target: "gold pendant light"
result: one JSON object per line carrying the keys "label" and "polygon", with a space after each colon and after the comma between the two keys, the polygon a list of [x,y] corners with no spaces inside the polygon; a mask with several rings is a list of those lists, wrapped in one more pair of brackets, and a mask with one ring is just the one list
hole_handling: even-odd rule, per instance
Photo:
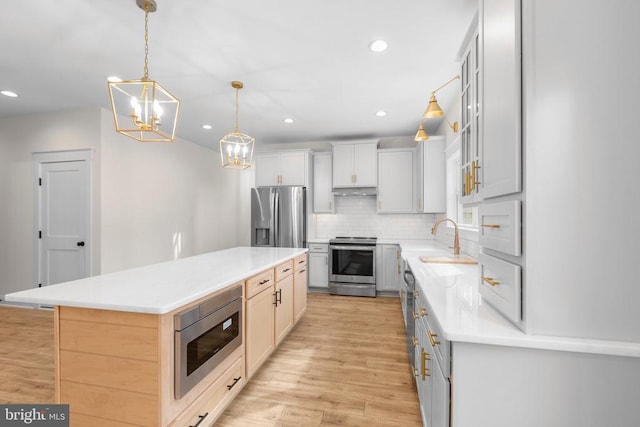
{"label": "gold pendant light", "polygon": [[155,0],[136,0],[136,5],[145,12],[144,41],[145,45],[144,68],[144,76],[139,80],[128,80],[120,82],[109,82],[108,85],[112,109],[117,132],[142,142],[169,142],[174,140],[180,101],[154,80],[149,79],[148,66],[148,13],[156,11],[157,7]]}
{"label": "gold pendant light", "polygon": [[222,167],[226,168],[245,169],[251,166],[253,150],[255,142],[254,138],[239,131],[238,120],[238,90],[243,88],[243,83],[239,81],[232,81],[231,85],[236,91],[236,97],[235,130],[223,136],[219,142]]}
{"label": "gold pendant light", "polygon": [[[445,83],[436,89],[432,92],[428,106],[423,116],[425,118],[435,118],[440,117],[444,115],[443,111],[439,105],[436,98],[435,93],[441,89],[445,87],[454,81],[460,79],[460,75],[456,75],[456,76]],[[451,123],[445,118],[446,121],[451,128],[456,134],[458,131],[458,122]],[[417,142],[418,135],[416,135],[416,140]]]}
{"label": "gold pendant light", "polygon": [[420,122],[419,128],[414,138],[414,141],[419,142],[423,142],[429,139],[429,137],[425,130],[424,130],[422,122]]}

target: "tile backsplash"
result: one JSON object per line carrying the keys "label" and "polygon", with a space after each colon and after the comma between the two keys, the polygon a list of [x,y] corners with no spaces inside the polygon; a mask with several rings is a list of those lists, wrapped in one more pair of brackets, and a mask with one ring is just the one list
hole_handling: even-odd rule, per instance
{"label": "tile backsplash", "polygon": [[317,214],[313,215],[316,231],[316,238],[332,238],[338,236],[370,236],[382,239],[434,239],[430,232],[436,217],[432,214],[376,214],[376,198],[369,196],[351,196],[347,197],[335,197],[336,214]]}
{"label": "tile backsplash", "polygon": [[[338,236],[376,237],[383,239],[409,240],[414,239],[434,239],[430,232],[436,219],[436,214],[376,214],[376,197],[367,197],[349,196],[349,197],[335,197],[336,214],[316,214],[312,215],[316,232],[314,237],[321,238],[332,238]],[[461,251],[476,258],[480,249],[477,240],[477,233],[467,233],[461,232],[460,239]],[[437,234],[437,241],[452,247],[453,243],[453,228],[443,223]],[[441,213],[438,217],[443,217]]]}

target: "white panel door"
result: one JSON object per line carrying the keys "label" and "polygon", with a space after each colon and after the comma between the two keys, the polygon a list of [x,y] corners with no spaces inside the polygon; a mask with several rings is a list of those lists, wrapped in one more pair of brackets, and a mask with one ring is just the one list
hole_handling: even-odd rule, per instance
{"label": "white panel door", "polygon": [[328,152],[324,153],[315,153],[313,157],[314,166],[313,169],[313,213],[334,213],[334,197],[332,191],[332,162],[331,153]]}
{"label": "white panel door", "polygon": [[377,183],[377,143],[368,143],[366,144],[354,144],[354,165],[355,185],[359,187],[375,187]]}
{"label": "white panel door", "polygon": [[333,178],[333,187],[350,187],[354,186],[354,158],[353,145],[337,145],[333,147],[333,168],[332,172]]}
{"label": "white panel door", "polygon": [[414,186],[415,182],[413,172],[413,149],[406,150],[382,150],[378,151],[378,191],[377,200],[378,202],[377,213],[414,213]]}
{"label": "white panel door", "polygon": [[88,215],[89,203],[89,182],[87,161],[65,161],[67,162],[40,163],[39,204],[39,267],[39,275],[41,287],[49,285],[87,277],[89,273],[88,241],[89,233]]}
{"label": "white panel door", "polygon": [[290,153],[282,153],[280,156],[280,165],[281,185],[289,185],[304,186],[308,184],[305,182],[306,170],[307,166],[305,160],[306,153],[302,152],[294,152]]}
{"label": "white panel door", "polygon": [[255,161],[255,183],[256,187],[271,186],[276,186],[280,184],[280,154],[257,154]]}

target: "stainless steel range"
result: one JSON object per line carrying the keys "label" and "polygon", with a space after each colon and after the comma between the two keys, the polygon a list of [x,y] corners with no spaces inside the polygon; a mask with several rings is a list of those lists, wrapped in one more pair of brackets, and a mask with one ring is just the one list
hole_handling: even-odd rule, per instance
{"label": "stainless steel range", "polygon": [[376,297],[375,261],[376,256],[376,237],[337,237],[329,241],[329,293],[339,295],[362,296]]}

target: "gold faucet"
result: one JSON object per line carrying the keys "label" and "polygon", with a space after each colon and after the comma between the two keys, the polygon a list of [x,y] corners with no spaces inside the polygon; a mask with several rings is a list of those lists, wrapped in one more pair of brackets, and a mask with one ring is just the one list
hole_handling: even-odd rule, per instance
{"label": "gold faucet", "polygon": [[431,234],[435,235],[440,224],[441,223],[447,221],[451,222],[454,226],[454,255],[459,255],[460,252],[459,241],[458,227],[456,222],[453,220],[449,218],[441,218],[436,221],[433,226],[431,230]]}

